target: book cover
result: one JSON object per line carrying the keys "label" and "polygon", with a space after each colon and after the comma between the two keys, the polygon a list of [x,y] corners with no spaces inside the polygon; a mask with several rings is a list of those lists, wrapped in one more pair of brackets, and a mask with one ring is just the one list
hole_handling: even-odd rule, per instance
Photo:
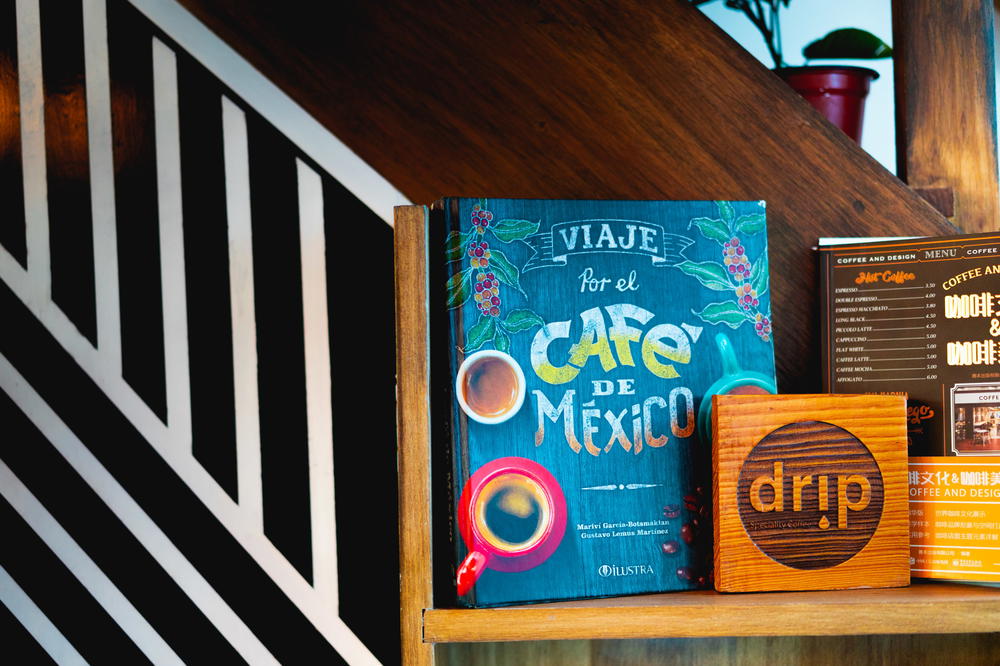
{"label": "book cover", "polygon": [[471,607],[709,587],[711,562],[710,426],[706,394],[775,392],[764,202],[547,200],[452,198],[437,203],[433,224],[441,226],[441,316],[447,316],[448,422],[435,444],[448,447],[453,577],[459,603]]}
{"label": "book cover", "polygon": [[933,238],[829,240],[820,245],[824,388],[828,391],[907,395],[910,514],[911,571],[913,576],[1000,583],[1000,564],[994,554],[1000,549],[1000,290],[1000,234],[988,233]]}

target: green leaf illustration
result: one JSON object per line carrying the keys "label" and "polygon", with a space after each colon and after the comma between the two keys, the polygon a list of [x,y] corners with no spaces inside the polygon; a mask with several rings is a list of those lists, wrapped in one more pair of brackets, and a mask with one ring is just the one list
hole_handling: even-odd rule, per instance
{"label": "green leaf illustration", "polygon": [[734,233],[745,235],[753,235],[765,230],[766,216],[764,213],[757,213],[755,214],[744,215],[737,218],[734,228]]}
{"label": "green leaf illustration", "polygon": [[494,338],[496,328],[495,319],[485,315],[481,315],[479,321],[468,331],[467,336],[466,345],[463,351],[467,353],[478,349],[488,341]]}
{"label": "green leaf illustration", "polygon": [[716,201],[722,219],[730,226],[733,224],[735,217],[735,210],[731,203],[727,201]]}
{"label": "green leaf illustration", "polygon": [[731,238],[728,225],[722,220],[701,217],[690,220],[689,227],[693,225],[698,227],[704,237],[718,242],[722,245]]}
{"label": "green leaf illustration", "polygon": [[745,311],[741,308],[733,301],[710,303],[700,312],[691,311],[697,316],[706,322],[712,324],[718,324],[723,323],[734,329],[738,328],[743,323],[750,320]]}
{"label": "green leaf illustration", "polygon": [[464,235],[458,231],[451,231],[448,236],[446,242],[446,259],[448,262],[457,260],[463,257],[465,253],[466,245]]}
{"label": "green leaf illustration", "polygon": [[688,260],[676,265],[681,271],[698,279],[701,284],[713,290],[720,291],[725,291],[734,289],[734,285],[730,282],[729,276],[725,268],[722,264],[715,262],[693,262]]}
{"label": "green leaf illustration", "polygon": [[472,284],[472,267],[455,274],[448,280],[447,287],[447,305],[448,309],[452,309],[461,305],[468,299],[473,291]]}
{"label": "green leaf illustration", "polygon": [[510,346],[510,339],[506,333],[503,330],[501,326],[495,326],[495,334],[493,339],[494,347],[498,350],[509,354]]}
{"label": "green leaf illustration", "polygon": [[544,321],[538,314],[531,310],[525,309],[512,310],[501,323],[510,333],[516,333],[524,331],[536,326],[540,326],[544,325]]}
{"label": "green leaf illustration", "polygon": [[509,219],[498,220],[495,225],[488,228],[502,242],[507,243],[517,240],[521,240],[528,236],[537,232],[539,228],[539,223],[527,220]]}
{"label": "green leaf illustration", "polygon": [[523,294],[525,293],[521,288],[519,282],[519,270],[508,260],[504,254],[497,250],[491,249],[491,256],[489,260],[489,264],[490,268],[500,281],[515,288]]}
{"label": "green leaf illustration", "polygon": [[769,285],[767,253],[763,253],[760,258],[753,264],[750,275],[750,280],[751,288],[756,291],[758,299],[768,290]]}

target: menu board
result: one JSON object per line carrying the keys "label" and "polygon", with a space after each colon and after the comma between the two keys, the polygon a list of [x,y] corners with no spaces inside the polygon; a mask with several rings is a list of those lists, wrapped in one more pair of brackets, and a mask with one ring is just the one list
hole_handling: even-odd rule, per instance
{"label": "menu board", "polygon": [[824,388],[831,393],[906,394],[908,425],[911,576],[1000,583],[1000,452],[1000,234],[979,234],[930,239],[871,239],[853,243],[820,241],[821,312],[823,331],[822,361]]}
{"label": "menu board", "polygon": [[909,455],[1000,455],[1000,236],[994,235],[968,235],[933,239],[884,240],[860,243],[825,243],[820,246],[823,332],[823,374],[825,391],[838,393],[907,394]]}

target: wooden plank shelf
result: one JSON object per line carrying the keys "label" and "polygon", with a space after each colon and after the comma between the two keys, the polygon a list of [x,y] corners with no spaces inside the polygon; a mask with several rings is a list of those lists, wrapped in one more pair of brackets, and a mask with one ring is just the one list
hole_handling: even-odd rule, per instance
{"label": "wooden plank shelf", "polygon": [[395,257],[397,273],[397,297],[401,305],[397,319],[401,590],[403,663],[416,666],[434,664],[434,644],[535,641],[780,636],[848,636],[910,634],[967,634],[1000,632],[1000,587],[916,579],[908,587],[814,592],[788,592],[729,594],[701,591],[631,596],[478,609],[434,608],[432,586],[430,434],[428,404],[431,389],[428,354],[427,247],[426,209],[421,206],[402,206],[395,209]]}
{"label": "wooden plank shelf", "polygon": [[597,599],[481,609],[425,609],[423,616],[423,642],[429,643],[581,639],[621,639],[691,637],[839,635],[1000,632],[1000,588],[932,581],[915,581],[910,587],[826,592],[802,592],[727,594],[703,591]]}

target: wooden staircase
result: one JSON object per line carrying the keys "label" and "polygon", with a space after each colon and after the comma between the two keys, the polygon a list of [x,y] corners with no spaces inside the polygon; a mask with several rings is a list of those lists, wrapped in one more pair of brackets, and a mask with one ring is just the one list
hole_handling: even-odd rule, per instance
{"label": "wooden staircase", "polygon": [[[486,2],[348,0],[334,3],[277,3],[266,0],[180,0],[190,10],[415,203],[428,203],[442,195],[511,197],[695,199],[765,199],[768,205],[771,280],[779,390],[790,393],[819,391],[818,287],[814,245],[820,236],[945,235],[958,231],[940,212],[819,115],[806,102],[684,0],[596,2],[565,0]],[[638,641],[618,651],[607,643],[566,641],[546,647],[458,646],[438,653],[461,664],[510,658],[533,664],[544,658],[582,663],[613,663],[615,658],[662,660],[672,655],[698,660],[761,658],[775,650],[789,663],[805,660],[815,648],[862,656],[868,650],[916,657],[933,642],[935,654],[963,655],[969,664],[997,656],[987,637],[953,635],[948,637],[830,639],[720,639],[745,643]],[[919,165],[963,153],[962,137],[944,145],[918,141],[935,123],[949,125],[914,92],[918,69],[937,66],[918,57],[930,38],[914,29],[928,20],[924,7],[947,3],[912,0],[898,16],[897,84],[911,91],[900,114],[902,171],[920,179],[919,186],[971,198],[953,179],[964,178],[961,167],[948,173]],[[992,164],[992,201],[978,208],[973,229],[996,228],[995,136],[971,132],[965,141],[993,141],[975,167],[978,178]],[[976,53],[992,55],[992,39],[981,29]],[[992,3],[961,1],[953,7],[987,7],[992,16]],[[979,113],[973,124],[988,124],[988,113]]]}

